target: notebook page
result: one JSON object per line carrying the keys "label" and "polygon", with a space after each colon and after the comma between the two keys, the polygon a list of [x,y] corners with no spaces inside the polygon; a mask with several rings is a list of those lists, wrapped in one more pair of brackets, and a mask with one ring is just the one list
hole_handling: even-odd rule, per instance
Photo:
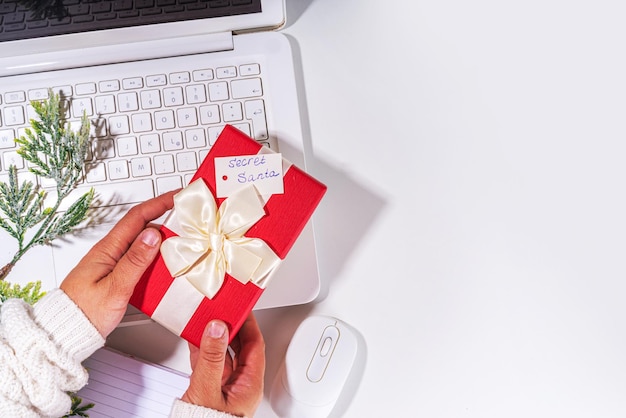
{"label": "notebook page", "polygon": [[182,396],[189,384],[189,376],[174,370],[138,359],[105,347],[97,351],[83,363],[89,372],[89,383],[77,393],[83,400],[83,405],[91,402],[96,405],[87,412],[91,418],[109,417],[122,418],[149,418],[168,417],[174,399]]}

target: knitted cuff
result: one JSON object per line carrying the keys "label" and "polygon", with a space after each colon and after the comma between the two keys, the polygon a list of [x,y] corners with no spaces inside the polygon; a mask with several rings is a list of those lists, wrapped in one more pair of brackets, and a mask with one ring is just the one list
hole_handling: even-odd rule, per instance
{"label": "knitted cuff", "polygon": [[82,362],[100,347],[104,346],[105,340],[77,305],[60,289],[55,289],[50,291],[33,306],[34,320],[46,331],[53,341],[67,353],[70,357]]}
{"label": "knitted cuff", "polygon": [[170,415],[170,417],[183,418],[243,418],[237,416],[207,408],[187,403],[179,399],[175,399]]}

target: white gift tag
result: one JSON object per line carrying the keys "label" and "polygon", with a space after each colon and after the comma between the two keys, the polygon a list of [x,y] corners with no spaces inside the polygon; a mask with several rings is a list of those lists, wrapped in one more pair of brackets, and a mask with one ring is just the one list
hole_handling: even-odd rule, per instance
{"label": "white gift tag", "polygon": [[279,152],[270,154],[263,154],[240,156],[220,157],[216,157],[214,161],[216,178],[216,194],[218,198],[225,198],[243,186],[253,183],[257,189],[260,195],[282,194],[284,190],[282,163],[282,156]]}

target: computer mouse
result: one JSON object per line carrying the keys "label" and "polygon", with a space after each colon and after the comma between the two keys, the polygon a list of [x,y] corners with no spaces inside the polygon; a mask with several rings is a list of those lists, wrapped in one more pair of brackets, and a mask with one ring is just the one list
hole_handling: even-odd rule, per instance
{"label": "computer mouse", "polygon": [[334,317],[318,315],[307,317],[300,325],[289,343],[285,357],[274,380],[270,394],[270,403],[275,413],[282,418],[324,418],[329,416],[341,393],[355,363],[358,349],[358,341],[356,333],[346,324]]}

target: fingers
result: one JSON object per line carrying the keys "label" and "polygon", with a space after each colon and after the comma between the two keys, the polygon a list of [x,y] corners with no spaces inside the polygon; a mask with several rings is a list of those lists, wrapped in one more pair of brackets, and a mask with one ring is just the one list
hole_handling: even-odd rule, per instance
{"label": "fingers", "polygon": [[92,251],[101,251],[109,256],[114,261],[119,260],[126,251],[128,247],[142,230],[152,221],[160,217],[173,207],[173,196],[178,191],[171,191],[142,203],[131,208],[126,214],[101,241],[96,244]]}
{"label": "fingers", "polygon": [[206,326],[201,342],[200,347],[196,355],[195,367],[191,376],[189,388],[183,396],[182,400],[194,404],[204,406],[217,407],[221,406],[224,402],[222,390],[222,378],[227,350],[228,342],[228,330],[224,322],[217,320],[213,320]]}
{"label": "fingers", "polygon": [[236,384],[249,388],[253,388],[256,390],[249,390],[245,397],[241,399],[243,405],[245,405],[245,411],[251,413],[256,410],[262,399],[263,388],[264,384],[265,360],[265,343],[260,329],[254,316],[251,312],[239,331],[235,340],[238,340],[239,349],[236,352]]}
{"label": "fingers", "polygon": [[158,253],[161,240],[161,234],[156,228],[146,228],[136,238],[123,256],[119,259],[110,276],[110,285],[114,297],[120,297],[126,300],[130,297],[136,284],[153,261]]}
{"label": "fingers", "polygon": [[237,334],[241,348],[238,357],[238,365],[247,369],[245,373],[249,376],[259,378],[262,383],[265,366],[265,343],[260,329],[254,316],[251,312]]}

